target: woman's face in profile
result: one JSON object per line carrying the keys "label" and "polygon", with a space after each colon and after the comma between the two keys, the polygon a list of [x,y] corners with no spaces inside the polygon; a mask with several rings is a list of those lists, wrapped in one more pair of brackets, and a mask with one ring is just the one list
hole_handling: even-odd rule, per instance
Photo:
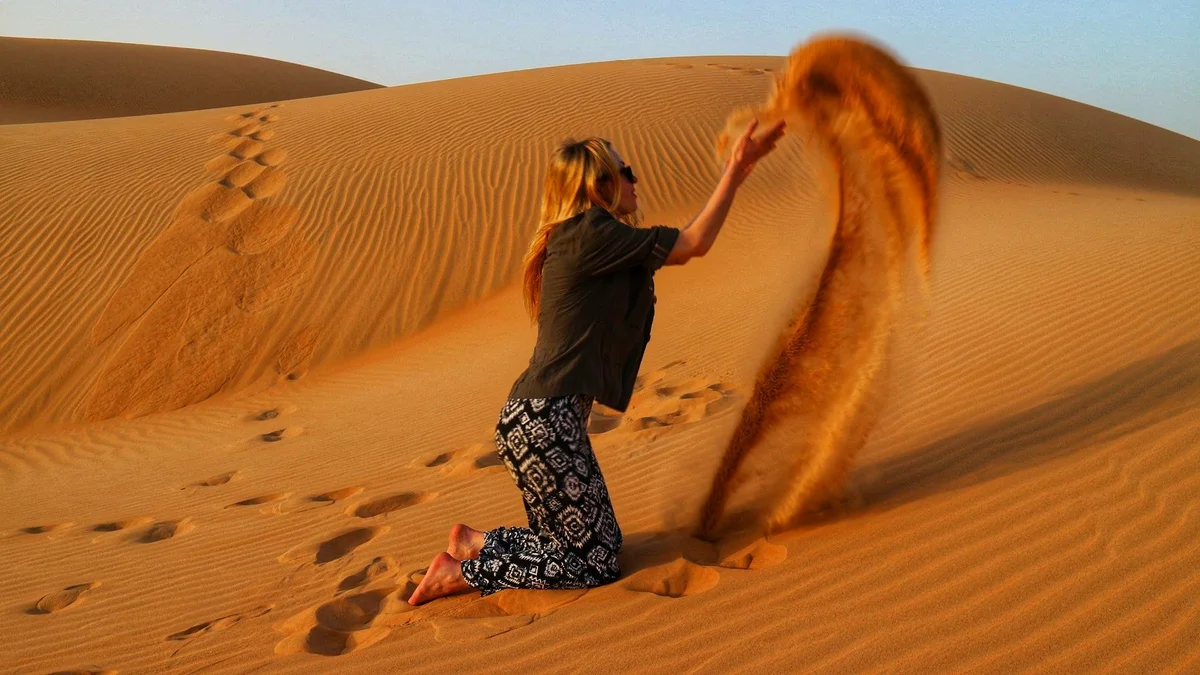
{"label": "woman's face in profile", "polygon": [[[619,184],[620,197],[618,208],[621,214],[631,213],[637,210],[637,196],[635,184],[623,175],[618,175],[617,179]],[[616,149],[610,146],[610,152],[614,160],[620,169],[627,166],[624,160]]]}

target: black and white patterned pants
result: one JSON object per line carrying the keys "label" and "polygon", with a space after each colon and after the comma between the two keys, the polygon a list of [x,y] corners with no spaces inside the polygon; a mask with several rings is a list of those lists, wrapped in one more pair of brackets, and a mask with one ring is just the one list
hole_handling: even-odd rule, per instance
{"label": "black and white patterned pants", "polygon": [[487,532],[478,559],[461,561],[462,577],[485,596],[505,588],[564,589],[589,587],[611,583],[619,577],[618,556],[623,540],[603,477],[586,432],[593,398],[576,395],[559,397],[508,400],[501,411],[494,438],[499,454],[523,495],[529,527],[502,527]]}

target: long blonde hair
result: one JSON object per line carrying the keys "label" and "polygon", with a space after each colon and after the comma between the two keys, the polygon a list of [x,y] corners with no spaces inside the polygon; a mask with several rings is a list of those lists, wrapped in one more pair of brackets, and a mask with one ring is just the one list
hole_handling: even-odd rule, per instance
{"label": "long blonde hair", "polygon": [[620,198],[619,166],[613,156],[611,144],[603,138],[590,137],[579,141],[568,139],[562,142],[553,154],[546,172],[540,220],[523,261],[523,282],[525,306],[532,320],[536,322],[540,306],[543,269],[548,239],[559,224],[576,216],[594,206],[601,206],[627,224],[636,226],[640,217],[636,211],[624,214],[618,213]]}

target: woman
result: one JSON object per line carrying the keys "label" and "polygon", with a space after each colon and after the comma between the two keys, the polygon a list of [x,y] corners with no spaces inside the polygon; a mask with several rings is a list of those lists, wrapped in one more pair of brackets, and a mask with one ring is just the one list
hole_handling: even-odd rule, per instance
{"label": "woman", "polygon": [[538,324],[538,338],[528,367],[515,382],[500,415],[494,437],[498,453],[523,494],[529,527],[504,527],[484,532],[459,523],[451,529],[447,551],[437,554],[409,601],[414,605],[474,588],[487,595],[506,588],[566,589],[603,585],[617,580],[622,535],[586,431],[593,400],[624,412],[647,344],[654,313],[653,273],[664,265],[679,265],[710,250],[725,220],[737,190],[759,160],[773,150],[784,129],[780,121],[755,140],[753,121],[735,145],[720,181],[702,211],[683,230],[662,226],[638,229],[637,178],[612,145],[600,138],[564,142],[553,156],[546,175],[541,221],[524,261],[524,294],[528,311]]}

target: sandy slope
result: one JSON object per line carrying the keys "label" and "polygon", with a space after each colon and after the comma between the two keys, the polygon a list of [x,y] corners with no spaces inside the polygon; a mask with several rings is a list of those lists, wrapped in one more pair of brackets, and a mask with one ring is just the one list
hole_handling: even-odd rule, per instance
{"label": "sandy slope", "polygon": [[[760,98],[772,60],[749,61],[740,71],[695,62],[620,63],[539,70],[294,101],[283,105],[0,129],[9,160],[0,170],[0,291],[13,300],[0,307],[0,431],[165,410],[365,352],[428,325],[438,313],[487,296],[513,280],[535,215],[542,163],[555,138],[595,132],[613,137],[649,180],[644,206],[650,219],[683,221],[698,207],[718,175],[709,148],[726,108]],[[1078,182],[1197,194],[1200,143],[1126,118],[1029,91],[943,74],[926,74],[947,126],[952,175],[1022,184]],[[763,223],[811,201],[800,151],[794,147],[753,187],[740,210]],[[771,238],[799,249],[793,231],[764,225],[739,237]]]}
{"label": "sandy slope", "polygon": [[[696,209],[717,176],[708,145],[730,108],[759,99],[777,59],[726,57],[598,64],[504,74],[254,107],[0,129],[13,161],[0,170],[1,377],[7,438],[0,450],[3,625],[8,669],[35,674],[70,668],[140,672],[348,672],[613,668],[666,672],[753,669],[850,671],[1185,671],[1200,666],[1200,511],[1200,320],[1200,143],[1114,114],[1024,90],[944,74],[924,73],[947,128],[950,160],[928,326],[897,364],[905,375],[851,478],[856,500],[845,515],[771,539],[710,547],[683,537],[768,342],[819,269],[829,233],[805,186],[803,151],[793,142],[758,170],[710,257],[658,274],[659,312],[639,391],[623,420],[596,410],[593,439],[628,540],[623,581],[594,591],[461,597],[409,613],[397,599],[459,519],[483,528],[521,521],[520,499],[487,443],[497,408],[534,340],[514,285],[546,151],[563,134],[610,134],[646,180],[642,195],[650,222],[682,223]],[[219,389],[226,394],[178,411],[63,425],[169,408]]]}
{"label": "sandy slope", "polygon": [[206,50],[108,42],[0,37],[0,125],[129,116],[210,108],[326,95],[376,88],[377,84],[320,69],[259,57]]}

